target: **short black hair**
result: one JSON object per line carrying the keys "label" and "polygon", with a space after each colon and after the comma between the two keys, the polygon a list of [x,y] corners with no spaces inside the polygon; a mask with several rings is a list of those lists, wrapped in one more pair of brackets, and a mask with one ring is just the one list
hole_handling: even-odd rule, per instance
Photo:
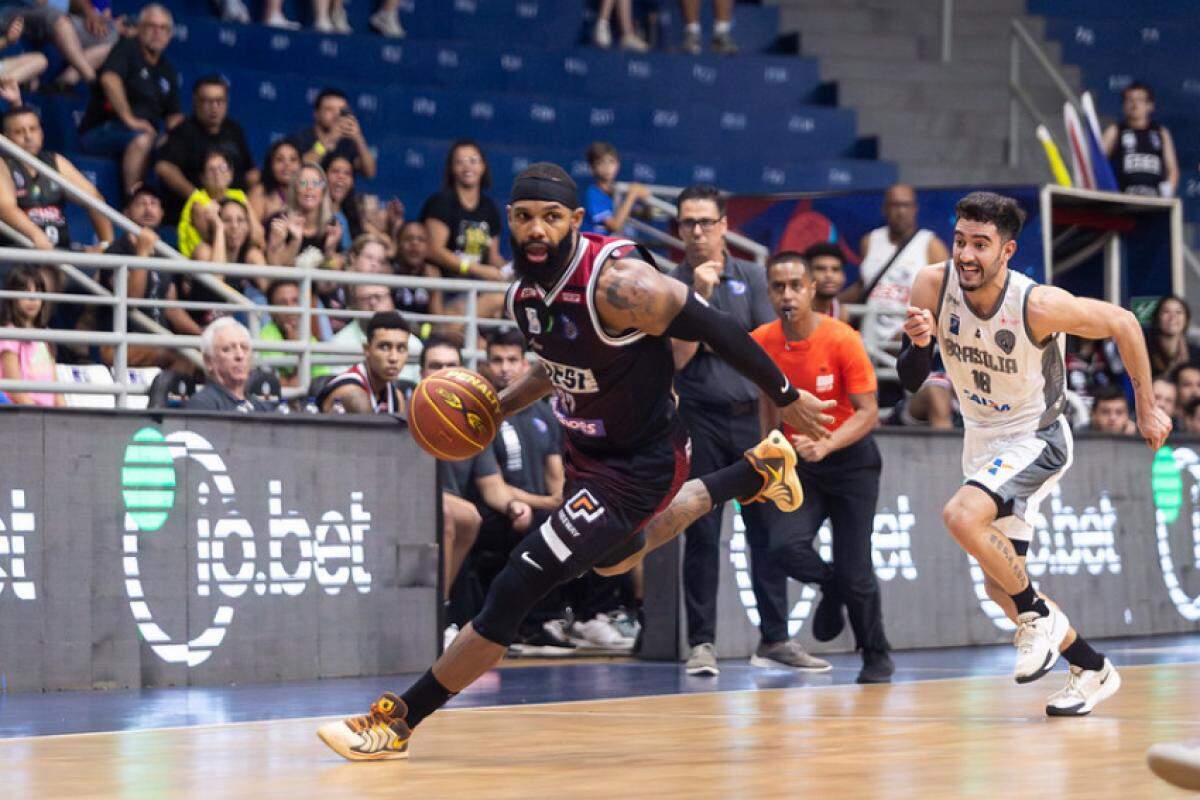
{"label": "short black hair", "polygon": [[289,279],[278,279],[271,282],[264,293],[267,299],[269,304],[274,305],[273,298],[276,291],[285,286],[295,286],[299,291],[300,285],[298,281]]}
{"label": "short black hair", "polygon": [[840,246],[832,242],[816,242],[808,247],[803,253],[804,259],[810,263],[816,258],[821,257],[831,257],[837,259],[843,267],[846,260],[845,255]]}
{"label": "short black hair", "polygon": [[8,122],[12,119],[29,114],[31,114],[40,119],[40,114],[38,109],[34,106],[20,105],[11,108],[4,112],[0,119],[0,130],[6,130]]}
{"label": "short black hair", "polygon": [[1019,236],[1026,218],[1025,212],[1013,198],[990,192],[978,191],[969,194],[958,201],[955,206],[955,212],[958,219],[981,223],[993,223],[1001,236],[1002,241],[1015,239]]}
{"label": "short black hair", "polygon": [[709,200],[715,204],[721,217],[725,215],[725,198],[716,186],[709,184],[693,184],[684,189],[676,198],[676,208],[678,212],[684,202],[691,200]]}
{"label": "short black hair", "polygon": [[771,255],[767,260],[765,266],[765,270],[769,276],[771,268],[779,264],[796,262],[801,264],[804,268],[806,276],[809,275],[809,265],[805,256],[799,252],[794,250],[784,250]]}
{"label": "short black hair", "polygon": [[339,98],[349,103],[347,95],[341,91],[330,87],[325,87],[319,91],[313,103],[313,109],[319,108],[322,102],[330,97]]}
{"label": "short black hair", "polygon": [[519,347],[523,352],[526,348],[526,342],[525,338],[518,329],[512,328],[508,328],[498,332],[487,341],[486,352],[490,358],[492,346],[514,346]]}
{"label": "short black hair", "polygon": [[459,362],[463,363],[462,352],[457,342],[445,336],[436,334],[431,336],[423,342],[423,347],[419,359],[419,365],[421,370],[425,369],[427,362],[427,354],[433,349],[437,347],[444,347],[453,349],[458,355]]}
{"label": "short black hair", "polygon": [[225,90],[227,97],[229,92],[229,84],[221,74],[209,73],[196,79],[193,85],[192,92],[195,96],[200,89],[206,86],[216,86]]}
{"label": "short black hair", "polygon": [[1119,400],[1123,402],[1128,410],[1128,400],[1122,387],[1115,384],[1108,384],[1100,387],[1092,392],[1093,400],[1093,411],[1098,408],[1101,403],[1115,400]]}
{"label": "short black hair", "polygon": [[369,320],[364,330],[368,344],[372,341],[374,333],[378,330],[401,330],[412,333],[408,323],[398,311],[385,311],[375,313]]}
{"label": "short black hair", "polygon": [[145,182],[137,184],[126,200],[125,208],[129,208],[139,196],[144,195],[155,197],[161,204],[164,196],[153,186]]}
{"label": "short black hair", "polygon": [[487,158],[482,148],[474,139],[463,138],[454,141],[448,150],[444,166],[443,181],[443,189],[452,189],[455,185],[453,162],[455,154],[461,148],[470,147],[476,150],[483,164],[483,172],[480,179],[480,190],[489,190],[492,185],[492,178]]}
{"label": "short black hair", "polygon": [[1178,385],[1182,372],[1189,369],[1193,370],[1200,371],[1200,364],[1191,362],[1187,362],[1177,366],[1169,372],[1169,378],[1172,382]]}
{"label": "short black hair", "polygon": [[1131,83],[1122,90],[1122,101],[1126,98],[1127,94],[1133,91],[1140,90],[1146,93],[1148,101],[1152,103],[1155,102],[1155,95],[1153,90],[1147,83],[1136,81]]}
{"label": "short black hair", "polygon": [[586,159],[589,165],[593,165],[604,157],[611,156],[619,159],[619,154],[615,146],[608,142],[600,141],[594,141],[588,147],[586,153]]}

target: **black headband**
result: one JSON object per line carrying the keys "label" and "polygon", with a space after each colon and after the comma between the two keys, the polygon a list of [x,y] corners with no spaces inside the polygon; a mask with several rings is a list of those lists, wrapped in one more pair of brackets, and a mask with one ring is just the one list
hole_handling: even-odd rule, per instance
{"label": "black headband", "polygon": [[540,176],[526,175],[517,178],[513,185],[510,197],[510,202],[515,202],[523,200],[530,200],[550,202],[557,202],[572,210],[579,207],[576,188],[573,183]]}

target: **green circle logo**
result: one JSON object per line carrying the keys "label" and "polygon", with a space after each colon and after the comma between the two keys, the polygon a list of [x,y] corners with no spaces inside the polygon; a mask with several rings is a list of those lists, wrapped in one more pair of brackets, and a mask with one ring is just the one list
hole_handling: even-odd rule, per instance
{"label": "green circle logo", "polygon": [[138,532],[153,532],[159,530],[166,522],[174,501],[176,482],[176,473],[169,447],[162,433],[153,428],[147,427],[137,431],[126,448],[121,475],[122,495],[129,520]]}
{"label": "green circle logo", "polygon": [[1151,485],[1155,506],[1162,514],[1163,520],[1168,524],[1175,523],[1183,504],[1183,480],[1181,472],[1176,463],[1173,449],[1167,445],[1158,450],[1153,459],[1151,474]]}

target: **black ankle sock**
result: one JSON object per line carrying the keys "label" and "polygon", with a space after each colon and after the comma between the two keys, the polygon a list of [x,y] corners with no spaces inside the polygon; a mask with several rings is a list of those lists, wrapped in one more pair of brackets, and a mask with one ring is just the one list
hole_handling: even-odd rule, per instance
{"label": "black ankle sock", "polygon": [[1104,656],[1093,649],[1082,637],[1077,635],[1075,641],[1061,653],[1071,665],[1090,671],[1097,671],[1103,668],[1104,662]]}
{"label": "black ankle sock", "polygon": [[447,703],[455,695],[446,688],[436,679],[431,670],[427,670],[411,687],[400,696],[408,708],[405,720],[410,730],[415,728],[424,719]]}
{"label": "black ankle sock", "polygon": [[1035,612],[1040,616],[1049,616],[1049,609],[1046,603],[1036,592],[1030,582],[1021,592],[1010,596],[1014,602],[1018,614],[1030,612]]}
{"label": "black ankle sock", "polygon": [[757,494],[763,487],[763,477],[744,459],[740,459],[732,465],[700,477],[710,496],[713,506],[716,507],[730,500],[751,497]]}

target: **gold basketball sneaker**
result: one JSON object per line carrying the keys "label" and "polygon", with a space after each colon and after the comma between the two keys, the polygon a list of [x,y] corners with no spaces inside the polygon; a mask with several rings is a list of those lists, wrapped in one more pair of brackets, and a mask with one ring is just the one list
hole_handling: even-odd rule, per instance
{"label": "gold basketball sneaker", "polygon": [[411,733],[404,719],[407,709],[403,701],[392,692],[385,692],[371,707],[369,713],[326,724],[318,729],[317,734],[322,741],[341,756],[352,761],[364,761],[408,758],[408,743]]}
{"label": "gold basketball sneaker", "polygon": [[765,480],[759,493],[741,502],[748,503],[771,500],[783,512],[793,512],[802,505],[804,497],[802,487],[796,472],[797,457],[791,444],[779,430],[774,430],[753,448],[745,452],[744,456],[751,465]]}

